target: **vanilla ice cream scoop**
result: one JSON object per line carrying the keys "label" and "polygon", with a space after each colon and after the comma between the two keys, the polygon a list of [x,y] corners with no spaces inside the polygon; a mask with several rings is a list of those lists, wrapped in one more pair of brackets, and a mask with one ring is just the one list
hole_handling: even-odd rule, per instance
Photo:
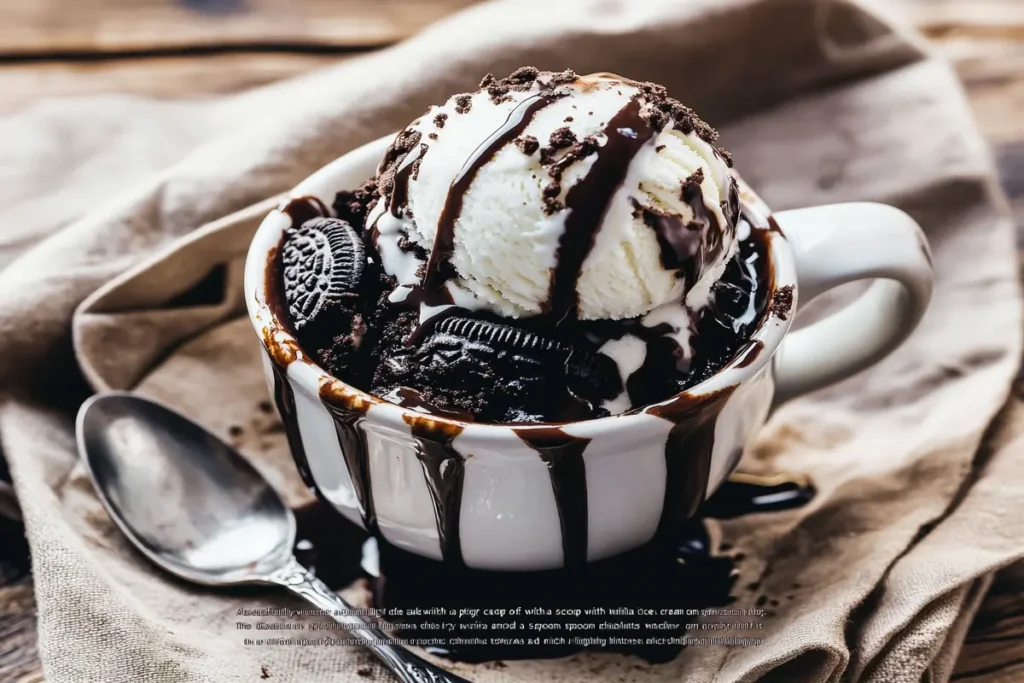
{"label": "vanilla ice cream scoop", "polygon": [[399,134],[379,169],[381,198],[368,220],[384,269],[399,281],[392,302],[418,296],[422,319],[446,305],[488,310],[512,318],[541,315],[586,320],[639,318],[666,304],[684,303],[688,310],[701,309],[732,255],[736,242],[738,196],[727,155],[714,147],[716,134],[687,108],[667,97],[663,88],[610,75],[578,76],[523,68],[505,80],[485,79],[478,92],[456,96],[433,108]]}

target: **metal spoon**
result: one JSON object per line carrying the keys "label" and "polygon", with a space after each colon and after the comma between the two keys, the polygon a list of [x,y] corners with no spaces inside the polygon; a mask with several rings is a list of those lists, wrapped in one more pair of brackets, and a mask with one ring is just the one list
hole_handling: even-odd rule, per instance
{"label": "metal spoon", "polygon": [[81,406],[77,421],[78,446],[102,503],[119,528],[147,558],[164,570],[187,581],[212,586],[267,584],[285,587],[327,613],[370,650],[404,683],[469,683],[413,654],[355,613],[353,608],[297,562],[292,553],[297,526],[292,512],[258,472],[232,448],[185,417],[157,403],[125,393],[115,392],[92,397]]}

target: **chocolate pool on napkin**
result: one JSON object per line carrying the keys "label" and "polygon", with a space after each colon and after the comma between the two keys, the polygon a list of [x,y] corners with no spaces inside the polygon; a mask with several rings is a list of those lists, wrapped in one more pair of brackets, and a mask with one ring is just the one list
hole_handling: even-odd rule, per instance
{"label": "chocolate pool on napkin", "polygon": [[[721,536],[744,555],[734,606],[768,605],[762,644],[756,647],[690,647],[671,663],[655,665],[617,654],[581,654],[558,660],[451,666],[477,682],[578,681],[945,681],[991,571],[1021,556],[1019,493],[1024,486],[1018,411],[1004,411],[998,435],[978,454],[983,435],[1004,402],[1021,352],[1021,318],[1012,227],[985,151],[953,74],[905,34],[857,4],[830,0],[727,0],[719,2],[568,0],[556,3],[503,1],[475,6],[395,48],[246,95],[187,105],[94,98],[26,112],[0,123],[0,134],[18,135],[22,149],[44,148],[60,134],[77,143],[75,165],[58,154],[24,155],[24,175],[0,216],[24,235],[53,234],[0,273],[0,437],[20,499],[34,558],[42,657],[48,681],[174,682],[390,680],[364,650],[350,647],[247,647],[235,627],[237,609],[279,606],[287,599],[271,591],[242,595],[194,589],[161,574],[136,555],[105,516],[75,455],[72,416],[86,388],[79,367],[94,388],[132,389],[167,401],[236,444],[296,505],[305,499],[274,415],[268,414],[256,340],[244,315],[240,276],[248,240],[277,195],[347,150],[399,127],[451,93],[470,90],[485,72],[506,73],[526,63],[553,70],[610,71],[657,82],[720,128],[741,172],[776,210],[851,199],[895,203],[918,218],[933,245],[937,282],[931,311],[906,345],[871,371],[779,410],[742,466],[749,471],[794,470],[811,474],[821,491],[813,504],[799,511],[747,517],[722,524]],[[153,155],[114,140],[146,128],[138,119],[162,122]],[[356,586],[347,597],[365,599]]]}

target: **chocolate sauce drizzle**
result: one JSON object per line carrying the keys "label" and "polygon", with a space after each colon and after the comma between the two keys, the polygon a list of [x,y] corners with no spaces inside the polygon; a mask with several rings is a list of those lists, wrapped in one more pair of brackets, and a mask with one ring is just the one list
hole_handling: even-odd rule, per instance
{"label": "chocolate sauce drizzle", "polygon": [[300,226],[308,220],[331,215],[325,204],[318,198],[314,196],[305,196],[292,199],[280,210],[292,219],[292,227]]}
{"label": "chocolate sauce drizzle", "polygon": [[[700,179],[692,177],[683,183],[682,194],[683,201],[689,205],[694,214],[694,221],[707,237],[705,248],[708,260],[712,262],[719,258],[723,245],[722,239],[724,227],[719,224],[716,214],[708,209],[704,201]],[[735,188],[735,182],[731,187]]]}
{"label": "chocolate sauce drizzle", "polygon": [[741,355],[735,363],[735,367],[739,368],[743,368],[747,367],[757,360],[764,347],[762,340],[754,340],[742,353]]}
{"label": "chocolate sauce drizzle", "polygon": [[461,426],[446,422],[441,422],[427,416],[403,415],[418,445],[417,451],[434,510],[436,526],[438,533],[441,556],[444,563],[456,569],[465,569],[461,550],[460,523],[464,477],[464,460],[462,455],[452,447],[452,443],[462,430]]}
{"label": "chocolate sauce drizzle", "polygon": [[479,171],[493,159],[497,153],[521,134],[539,111],[556,101],[561,96],[551,93],[540,93],[524,100],[513,109],[503,125],[491,134],[468,159],[450,186],[436,229],[435,238],[423,281],[424,288],[428,290],[439,290],[454,274],[450,262],[454,247],[454,236],[456,223],[462,211],[465,197]]}
{"label": "chocolate sauce drizzle", "polygon": [[527,444],[537,451],[542,460],[546,463],[560,522],[564,564],[567,569],[578,570],[586,565],[588,548],[588,520],[589,512],[585,465],[583,454],[590,440],[573,436],[556,427],[514,428],[515,433]]}
{"label": "chocolate sauce drizzle", "polygon": [[717,418],[734,389],[730,387],[708,395],[694,396],[684,393],[667,402],[646,408],[644,412],[672,422],[665,446],[666,478],[662,510],[655,538],[670,538],[679,531],[687,520],[694,516],[705,498],[710,472]]}
{"label": "chocolate sauce drizzle", "polygon": [[679,272],[689,287],[697,281],[699,273],[703,270],[702,237],[701,226],[696,221],[685,223],[677,216],[660,213],[638,206],[645,224],[655,233],[659,246],[662,266],[667,270]]}
{"label": "chocolate sauce drizzle", "polygon": [[364,430],[360,424],[365,416],[361,413],[340,407],[322,395],[322,403],[332,416],[339,444],[359,507],[361,517],[364,527],[369,534],[374,535],[378,534],[378,528],[372,489],[372,483],[368,453],[368,447]]}
{"label": "chocolate sauce drizzle", "polygon": [[408,203],[408,188],[409,182],[416,170],[417,162],[421,160],[427,149],[427,145],[421,144],[408,153],[402,164],[395,173],[392,192],[388,208],[392,215],[400,218]]}
{"label": "chocolate sauce drizzle", "polygon": [[274,401],[284,427],[287,441],[302,480],[310,489],[315,489],[315,483],[310,470],[299,428],[294,392],[287,378],[287,368],[280,366],[275,360],[272,364],[274,379]]}
{"label": "chocolate sauce drizzle", "polygon": [[456,420],[469,421],[473,421],[472,415],[453,410],[449,410],[441,408],[429,402],[416,390],[406,387],[401,387],[395,393],[398,400],[397,405],[415,410]]}
{"label": "chocolate sauce drizzle", "polygon": [[[691,208],[694,218],[685,224],[679,216],[663,214],[640,206],[634,199],[634,204],[648,227],[655,233],[660,249],[661,263],[666,270],[677,271],[684,279],[688,287],[692,287],[702,276],[707,263],[717,261],[723,248],[723,229],[716,214],[709,210],[705,202],[701,185],[703,174],[699,172],[682,183],[681,197]],[[736,196],[735,183],[730,186],[730,198]],[[731,214],[731,199],[722,204]]]}
{"label": "chocolate sauce drizzle", "polygon": [[616,191],[625,180],[630,164],[643,145],[653,137],[655,131],[641,115],[641,106],[638,98],[634,98],[609,121],[603,132],[607,139],[597,152],[597,157],[587,174],[570,189],[566,196],[566,219],[556,254],[557,263],[552,272],[547,311],[557,322],[576,317],[578,302],[577,285],[585,260],[593,248],[601,224]]}

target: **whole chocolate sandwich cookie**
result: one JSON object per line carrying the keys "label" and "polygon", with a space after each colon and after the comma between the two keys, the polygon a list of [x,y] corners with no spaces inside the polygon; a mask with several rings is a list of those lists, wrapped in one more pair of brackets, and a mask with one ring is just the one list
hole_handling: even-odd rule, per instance
{"label": "whole chocolate sandwich cookie", "polygon": [[428,412],[482,422],[523,423],[572,421],[617,414],[668,398],[710,376],[734,357],[765,309],[764,252],[742,212],[729,154],[715,146],[718,134],[660,86],[607,75],[580,76],[521,68],[504,80],[486,76],[477,92],[458,95],[428,111],[395,137],[373,178],[360,188],[338,194],[330,216],[309,216],[287,230],[280,252],[283,291],[289,320],[303,347],[337,378],[387,400]]}

